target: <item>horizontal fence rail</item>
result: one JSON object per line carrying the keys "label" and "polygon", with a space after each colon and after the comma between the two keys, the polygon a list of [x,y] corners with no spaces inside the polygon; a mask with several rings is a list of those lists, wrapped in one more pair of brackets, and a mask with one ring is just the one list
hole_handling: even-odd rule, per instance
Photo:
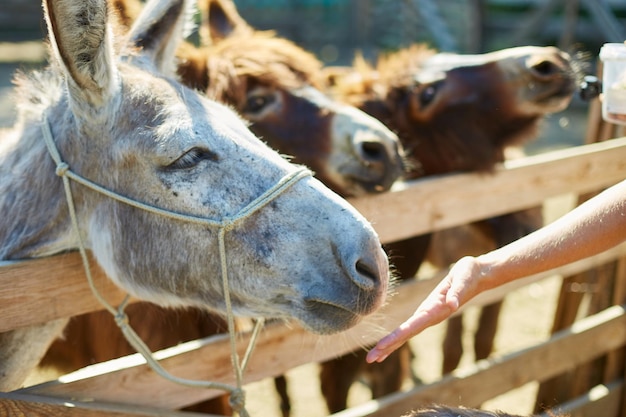
{"label": "horizontal fence rail", "polygon": [[538,206],[547,198],[566,193],[581,194],[614,184],[626,178],[626,138],[621,138],[537,155],[508,162],[492,174],[467,173],[436,177],[407,183],[392,192],[350,200],[353,205],[373,223],[383,242],[388,242],[464,224],[493,216]]}

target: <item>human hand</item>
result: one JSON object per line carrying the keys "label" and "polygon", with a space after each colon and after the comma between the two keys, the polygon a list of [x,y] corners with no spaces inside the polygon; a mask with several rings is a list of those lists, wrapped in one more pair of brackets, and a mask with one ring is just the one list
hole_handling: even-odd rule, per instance
{"label": "human hand", "polygon": [[464,257],[455,264],[449,272],[428,296],[419,306],[412,316],[381,340],[368,354],[366,359],[368,363],[381,362],[412,337],[429,327],[439,323],[448,318],[463,304],[480,292],[480,278],[484,275],[481,270],[481,266],[475,257]]}

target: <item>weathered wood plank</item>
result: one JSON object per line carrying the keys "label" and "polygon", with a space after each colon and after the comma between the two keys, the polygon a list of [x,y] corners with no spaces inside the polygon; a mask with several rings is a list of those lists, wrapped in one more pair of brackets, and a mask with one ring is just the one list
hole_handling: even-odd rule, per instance
{"label": "weathered wood plank", "polygon": [[215,415],[186,412],[180,412],[149,407],[141,407],[123,404],[95,402],[85,402],[61,399],[49,397],[0,392],[0,416],[23,417],[139,417],[143,416],[156,417],[221,417]]}
{"label": "weathered wood plank", "polygon": [[414,408],[417,404],[440,403],[455,405],[461,401],[463,405],[477,407],[483,402],[532,381],[541,381],[597,357],[606,352],[626,344],[626,311],[624,306],[614,306],[595,315],[582,319],[569,328],[555,334],[548,341],[502,357],[479,361],[473,365],[456,371],[431,384],[417,387],[408,391],[396,393],[335,414],[332,417],[380,417],[392,415],[400,415]]}
{"label": "weathered wood plank", "polygon": [[472,173],[450,175],[409,182],[392,192],[349,200],[365,217],[373,223],[382,241],[388,242],[467,223],[492,216],[540,205],[546,198],[566,193],[584,193],[614,184],[626,178],[626,137],[542,154],[509,162],[506,166],[496,170],[493,175]]}
{"label": "weathered wood plank", "polygon": [[542,413],[540,417],[552,417],[556,414],[572,417],[587,417],[592,416],[615,417],[620,417],[622,391],[624,388],[624,383],[622,379],[603,385],[599,385],[593,388],[587,393],[570,401],[563,403],[551,410],[554,413]]}
{"label": "weathered wood plank", "polygon": [[[313,335],[296,326],[268,325],[261,334],[248,368],[244,375],[246,383],[281,374],[290,369],[306,363],[323,361],[375,342],[382,334],[381,327],[390,330],[409,316],[418,304],[442,278],[440,273],[435,278],[409,282],[400,287],[397,294],[381,313],[339,336],[329,336],[325,337]],[[19,392],[65,397],[94,398],[100,401],[117,401],[125,403],[172,408],[179,408],[217,395],[221,392],[205,390],[190,389],[167,382],[149,370],[137,354],[125,358],[93,366],[66,376],[58,381],[27,388]],[[211,380],[234,384],[228,341],[225,334],[180,345],[159,353],[162,365],[176,376]],[[567,275],[608,261],[626,253],[626,244],[605,253],[544,274],[540,274],[516,281],[489,292],[484,293],[467,305],[484,305],[502,297],[511,291],[557,273]],[[239,338],[239,353],[242,354],[248,341],[248,335],[242,334]]]}
{"label": "weathered wood plank", "polygon": [[[69,253],[42,259],[14,262],[0,262],[0,309],[2,317],[0,321],[0,332],[29,325],[40,323],[63,317],[68,317],[100,309],[102,308],[92,294],[87,282],[81,259],[78,253]],[[121,302],[125,294],[109,280],[95,262],[91,262],[94,281],[107,300],[114,304]]]}

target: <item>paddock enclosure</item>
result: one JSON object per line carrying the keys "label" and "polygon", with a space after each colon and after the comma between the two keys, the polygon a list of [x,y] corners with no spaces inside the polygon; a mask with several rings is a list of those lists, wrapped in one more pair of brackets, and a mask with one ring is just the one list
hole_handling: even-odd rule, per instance
{"label": "paddock enclosure", "polygon": [[[563,298],[581,298],[560,303],[556,316],[563,323],[549,339],[513,352],[464,366],[451,374],[425,384],[419,384],[379,400],[362,403],[335,415],[340,416],[398,416],[417,405],[430,402],[476,406],[532,381],[542,382],[539,391],[552,393],[547,398],[563,398],[557,409],[578,416],[624,416],[624,347],[626,343],[626,327],[624,261],[626,244],[602,254],[543,274],[524,279],[480,296],[472,302],[474,306],[488,303],[518,288],[530,286],[555,277],[563,277]],[[536,205],[558,196],[583,196],[618,182],[626,176],[626,138],[621,137],[532,156],[506,164],[492,175],[456,174],[411,182],[388,193],[350,201],[375,224],[383,243],[394,240]],[[165,411],[179,408],[218,394],[214,391],[180,387],[162,379],[150,370],[136,354],[129,357],[89,367],[56,380],[0,395],[0,415],[96,416],[141,415],[195,415],[199,414]],[[434,271],[429,275],[402,285],[382,314],[338,337],[313,336],[292,325],[274,324],[265,326],[245,374],[245,382],[249,383],[286,372],[292,368],[330,358],[377,340],[381,333],[377,325],[389,329],[411,313],[417,304],[442,276],[443,271]],[[39,260],[3,263],[0,272],[1,331],[96,310],[101,308],[90,293],[78,255],[70,253]],[[165,368],[177,376],[233,383],[227,336],[217,336],[183,344],[156,354]],[[605,138],[617,136],[614,128],[597,120],[598,106],[595,102],[590,115],[589,138]],[[123,296],[100,272],[97,276],[98,284],[109,301],[119,302]],[[249,333],[241,333],[238,338],[242,355],[249,338]],[[565,373],[566,380],[551,387],[549,381]],[[561,311],[573,308],[580,311],[574,314]],[[576,394],[556,393],[566,388]]]}
{"label": "paddock enclosure", "polygon": [[[479,363],[466,358],[458,370],[442,377],[422,367],[438,368],[441,344],[435,327],[410,342],[417,355],[413,369],[422,381],[408,381],[402,391],[374,401],[359,393],[357,382],[350,409],[333,415],[337,417],[398,416],[421,404],[436,402],[451,405],[496,407],[508,412],[528,413],[534,410],[544,413],[544,405],[576,417],[626,417],[626,243],[604,253],[543,274],[529,277],[476,297],[464,312],[514,294],[508,308],[514,311],[499,329],[500,343],[507,345]],[[505,164],[491,175],[453,174],[409,182],[383,194],[349,201],[373,223],[384,243],[542,204],[548,221],[596,192],[626,178],[626,138],[622,128],[601,121],[598,101],[591,103],[588,114],[578,111],[573,117],[587,118],[585,144],[541,152]],[[323,405],[299,403],[317,400],[316,363],[377,341],[383,334],[406,318],[446,272],[424,267],[413,281],[403,283],[383,311],[344,334],[326,337],[313,335],[292,324],[265,324],[244,375],[248,396],[248,409],[252,416],[274,417],[280,414],[269,388],[271,377],[287,373],[294,404],[293,417],[324,416]],[[174,410],[218,395],[222,392],[178,386],[153,373],[138,354],[89,367],[47,382],[45,374],[34,377],[25,389],[0,394],[0,416],[200,416],[204,414]],[[102,309],[88,287],[79,254],[69,253],[43,259],[0,263],[0,332],[63,317],[68,317]],[[227,334],[181,344],[155,354],[165,368],[175,376],[235,384]],[[111,303],[119,303],[125,295],[110,283],[98,268],[93,265],[98,288]],[[546,334],[534,334],[528,343],[521,334],[538,331],[521,327],[528,322],[540,322]],[[249,331],[238,334],[238,354],[243,355],[250,338]],[[525,410],[508,408],[524,402]],[[565,123],[557,114],[550,122]]]}

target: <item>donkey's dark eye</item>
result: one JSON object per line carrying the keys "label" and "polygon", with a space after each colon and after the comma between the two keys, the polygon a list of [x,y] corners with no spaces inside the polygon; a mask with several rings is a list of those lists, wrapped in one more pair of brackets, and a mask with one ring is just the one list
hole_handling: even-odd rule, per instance
{"label": "donkey's dark eye", "polygon": [[270,94],[266,94],[262,95],[253,95],[247,98],[245,105],[243,109],[243,113],[257,113],[264,109],[268,105],[275,101],[274,95]]}
{"label": "donkey's dark eye", "polygon": [[216,154],[206,149],[196,147],[191,149],[169,165],[167,168],[177,170],[182,169],[186,169],[191,168],[195,166],[200,162],[205,160],[216,161],[218,158]]}
{"label": "donkey's dark eye", "polygon": [[425,107],[433,101],[436,96],[438,88],[438,84],[436,83],[425,86],[419,94],[419,99],[421,106]]}

